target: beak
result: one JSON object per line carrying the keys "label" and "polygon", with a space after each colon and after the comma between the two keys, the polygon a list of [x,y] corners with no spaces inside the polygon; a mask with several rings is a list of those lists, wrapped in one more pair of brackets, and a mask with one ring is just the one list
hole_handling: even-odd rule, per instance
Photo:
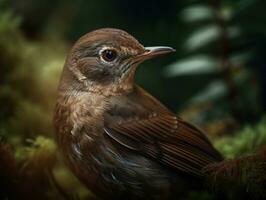
{"label": "beak", "polygon": [[134,58],[135,62],[141,62],[151,58],[166,54],[170,53],[175,52],[175,49],[171,48],[173,47],[161,46],[157,46],[153,47],[145,47],[145,49],[144,53],[143,53],[139,55],[138,55]]}

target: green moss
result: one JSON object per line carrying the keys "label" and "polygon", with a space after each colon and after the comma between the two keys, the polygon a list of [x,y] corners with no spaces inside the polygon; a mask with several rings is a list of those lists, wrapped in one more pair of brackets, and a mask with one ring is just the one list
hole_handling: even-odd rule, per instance
{"label": "green moss", "polygon": [[241,130],[234,134],[231,134],[234,136],[228,136],[220,138],[215,141],[215,145],[222,153],[226,158],[234,158],[241,155],[255,151],[257,148],[264,144],[266,144],[266,117],[265,117],[259,122],[253,126],[247,125]]}
{"label": "green moss", "polygon": [[[53,160],[53,162],[54,162],[56,155],[56,147],[55,142],[51,139],[41,136],[39,136],[35,139],[29,139],[27,140],[27,144],[22,147],[16,149],[16,160],[19,162],[36,163],[37,165],[44,166],[53,166],[53,164],[49,164],[49,160]],[[51,168],[53,167],[49,167],[47,168]]]}
{"label": "green moss", "polygon": [[63,195],[61,193],[61,196],[65,196],[66,195],[70,197],[76,196],[80,197],[78,199],[82,200],[89,199],[93,198],[93,194],[85,187],[87,186],[82,185],[78,179],[69,171],[61,160],[57,163],[57,164],[53,170],[54,179],[58,185],[61,189],[61,190],[65,191]]}

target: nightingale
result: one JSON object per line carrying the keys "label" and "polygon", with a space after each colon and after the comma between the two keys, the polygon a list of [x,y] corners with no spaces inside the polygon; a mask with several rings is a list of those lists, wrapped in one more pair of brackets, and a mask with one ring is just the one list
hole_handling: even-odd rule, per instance
{"label": "nightingale", "polygon": [[145,47],[136,40],[133,36],[122,30],[110,28],[104,28],[87,33],[76,42],[70,51],[66,59],[58,89],[58,96],[55,111],[54,120],[57,143],[70,169],[90,190],[102,199],[177,199],[195,184],[201,186],[206,176],[203,171],[204,166],[223,160],[222,156],[213,146],[202,131],[198,128],[178,117],[155,98],[135,83],[134,78],[136,70],[139,64],[148,59],[176,51],[172,48],[164,46]]}

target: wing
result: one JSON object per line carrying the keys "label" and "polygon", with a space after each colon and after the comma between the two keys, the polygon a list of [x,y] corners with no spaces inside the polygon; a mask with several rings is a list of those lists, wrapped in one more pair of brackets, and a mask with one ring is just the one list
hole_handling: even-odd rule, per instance
{"label": "wing", "polygon": [[184,121],[171,112],[157,100],[142,89],[136,86],[133,92],[127,96],[114,97],[111,101],[111,107],[105,116],[105,133],[116,143],[141,154],[169,167],[197,176],[202,176],[202,168],[211,163],[222,160],[222,156],[217,152],[203,133],[203,132],[194,126]]}

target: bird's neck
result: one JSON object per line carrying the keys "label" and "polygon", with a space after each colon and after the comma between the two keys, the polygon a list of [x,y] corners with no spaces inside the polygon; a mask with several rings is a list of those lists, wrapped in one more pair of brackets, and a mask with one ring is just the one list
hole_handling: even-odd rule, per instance
{"label": "bird's neck", "polygon": [[[57,132],[67,134],[67,137],[75,138],[82,128],[86,125],[87,132],[89,132],[94,138],[101,137],[100,135],[93,135],[95,133],[100,133],[102,132],[95,129],[100,129],[103,127],[104,119],[104,115],[105,111],[109,109],[109,101],[113,96],[117,96],[126,94],[131,92],[134,88],[133,84],[119,84],[109,85],[104,87],[98,84],[87,83],[81,82],[77,78],[69,69],[65,67],[60,82],[58,90],[58,94],[56,110],[55,117]],[[64,126],[68,128],[68,130],[60,131],[60,129],[64,129]],[[88,130],[88,128],[94,129],[96,130]]]}
{"label": "bird's neck", "polygon": [[66,111],[68,115],[65,115],[69,118],[69,122],[76,125],[81,123],[85,123],[84,121],[82,122],[82,120],[93,120],[103,121],[103,115],[105,110],[108,109],[108,98],[105,98],[107,97],[93,92],[83,91],[67,91],[63,92],[59,92],[58,100],[57,102],[57,106]]}

